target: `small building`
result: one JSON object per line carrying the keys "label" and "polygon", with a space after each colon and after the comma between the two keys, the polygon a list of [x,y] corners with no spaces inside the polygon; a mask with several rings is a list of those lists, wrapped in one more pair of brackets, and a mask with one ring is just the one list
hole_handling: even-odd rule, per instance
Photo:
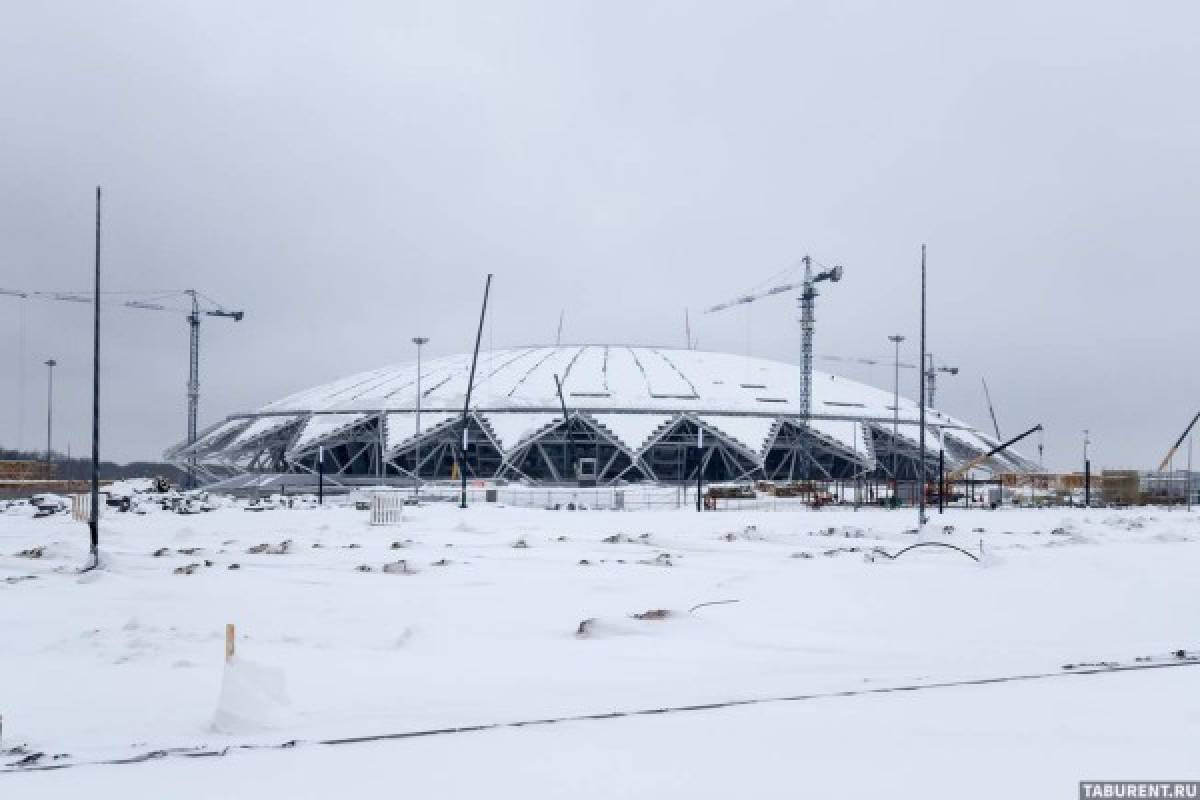
{"label": "small building", "polygon": [[56,471],[52,463],[38,460],[0,460],[0,480],[11,481],[40,481],[54,479]]}

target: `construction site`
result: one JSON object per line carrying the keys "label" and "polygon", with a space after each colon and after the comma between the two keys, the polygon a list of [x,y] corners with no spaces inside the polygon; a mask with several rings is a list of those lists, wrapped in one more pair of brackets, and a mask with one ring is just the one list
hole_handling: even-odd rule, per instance
{"label": "construction site", "polygon": [[[560,343],[480,352],[478,335],[474,352],[422,360],[419,336],[416,361],[369,371],[291,394],[254,411],[232,413],[206,427],[199,424],[201,321],[208,317],[241,322],[246,312],[227,308],[196,289],[125,298],[112,307],[183,315],[188,325],[186,437],[163,452],[163,461],[181,471],[180,488],[258,497],[275,493],[342,493],[366,486],[410,487],[433,499],[478,494],[485,502],[503,495],[518,505],[538,505],[541,490],[570,490],[573,507],[623,507],[628,503],[719,510],[752,507],[897,506],[914,505],[977,507],[1192,504],[1198,481],[1171,461],[1197,421],[1193,419],[1156,471],[1104,469],[1093,475],[1085,446],[1083,471],[1057,474],[1043,470],[1042,424],[1010,437],[1002,436],[985,379],[982,383],[993,430],[986,431],[935,407],[938,377],[959,375],[959,367],[937,363],[924,347],[916,364],[900,360],[901,335],[889,336],[897,351],[892,362],[814,355],[815,309],[819,286],[839,283],[845,271],[804,256],[793,279],[708,307],[709,315],[779,296],[794,296],[800,309],[800,359],[798,365],[694,348],[689,322],[686,348]],[[53,452],[54,359],[47,366],[47,458],[6,461],[0,469],[0,495],[78,491],[85,476],[57,469]],[[815,359],[891,366],[895,374],[891,391],[813,368]],[[96,294],[0,288],[0,294],[18,302],[47,301],[110,306]],[[900,392],[900,370],[919,372],[920,397],[910,398]],[[486,320],[489,278],[480,315],[480,333]],[[549,493],[544,505],[559,505]]]}

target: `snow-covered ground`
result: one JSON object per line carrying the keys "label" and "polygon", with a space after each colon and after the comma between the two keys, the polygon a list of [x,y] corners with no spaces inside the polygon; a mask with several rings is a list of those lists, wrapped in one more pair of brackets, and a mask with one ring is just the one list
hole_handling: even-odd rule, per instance
{"label": "snow-covered ground", "polygon": [[[24,507],[0,513],[0,768],[41,751],[37,764],[79,764],[63,770],[0,775],[2,796],[63,797],[86,786],[89,797],[324,797],[347,790],[353,796],[803,796],[816,789],[842,797],[900,791],[901,796],[1072,796],[1079,778],[1193,778],[1200,727],[1200,666],[1074,676],[1080,664],[1188,663],[1200,647],[1200,515],[1155,510],[949,511],[916,535],[914,511],[741,513],[556,511],[435,504],[409,509],[399,527],[370,527],[366,514],[346,507],[248,513],[237,506],[197,515],[110,513],[101,522],[106,569],[84,575],[86,527],[63,516],[34,520]],[[827,697],[713,710],[558,723],[365,744],[320,745],[317,740],[763,698],[835,693],[1029,674],[1055,675],[1028,681]],[[173,748],[226,749],[225,758],[170,757],[132,766],[85,765]],[[884,557],[920,540],[953,544],[983,560],[946,548],[922,547],[894,560]],[[237,655],[227,675],[224,658],[225,623],[237,624]],[[291,741],[296,748],[251,751],[238,746]],[[40,559],[15,555],[44,545]]]}

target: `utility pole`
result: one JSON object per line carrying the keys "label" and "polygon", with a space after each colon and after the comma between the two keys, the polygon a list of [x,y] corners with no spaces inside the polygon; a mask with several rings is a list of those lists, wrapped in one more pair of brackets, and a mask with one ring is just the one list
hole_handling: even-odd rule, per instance
{"label": "utility pole", "polygon": [[416,438],[415,446],[414,485],[414,497],[419,499],[421,456],[420,446],[421,424],[420,426],[422,394],[422,347],[430,341],[428,337],[417,336],[412,339],[417,348],[416,404],[415,434]]}
{"label": "utility pole", "polygon": [[893,494],[892,501],[893,508],[897,507],[899,503],[898,490],[899,486],[897,445],[898,429],[898,407],[899,359],[899,346],[906,338],[902,335],[897,334],[887,337],[895,345],[894,394],[893,410],[892,451]]}
{"label": "utility pole", "polygon": [[1085,507],[1090,507],[1090,462],[1088,452],[1088,448],[1090,444],[1089,430],[1084,428],[1083,452],[1084,466]]}
{"label": "utility pole", "polygon": [[52,448],[53,393],[53,370],[57,363],[55,359],[51,358],[44,362],[48,369],[47,421],[47,433],[46,456],[47,468],[48,472],[53,463]]}
{"label": "utility pole", "polygon": [[[925,510],[926,466],[925,460],[926,452],[925,436],[926,416],[926,407],[925,384],[920,382],[919,468],[920,482],[918,496],[919,505],[918,512],[918,527],[923,527],[926,521]],[[922,243],[921,254],[921,317],[920,340],[921,358],[919,363],[924,363],[926,348],[926,246]]]}
{"label": "utility pole", "polygon": [[99,532],[98,528],[99,506],[99,436],[100,414],[100,333],[101,245],[101,187],[97,186],[96,193],[94,308],[93,343],[93,398],[92,421],[92,455],[89,523],[91,564],[87,569],[96,569],[99,565]]}
{"label": "utility pole", "polygon": [[318,479],[318,504],[323,505],[324,464],[324,445],[318,447],[317,461]]}

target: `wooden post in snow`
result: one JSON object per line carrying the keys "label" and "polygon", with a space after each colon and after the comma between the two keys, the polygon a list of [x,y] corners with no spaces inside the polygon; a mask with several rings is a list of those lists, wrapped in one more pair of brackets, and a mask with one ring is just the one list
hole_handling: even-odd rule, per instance
{"label": "wooden post in snow", "polygon": [[230,663],[233,659],[235,654],[235,625],[231,623],[227,623],[225,631],[225,659],[226,663]]}

